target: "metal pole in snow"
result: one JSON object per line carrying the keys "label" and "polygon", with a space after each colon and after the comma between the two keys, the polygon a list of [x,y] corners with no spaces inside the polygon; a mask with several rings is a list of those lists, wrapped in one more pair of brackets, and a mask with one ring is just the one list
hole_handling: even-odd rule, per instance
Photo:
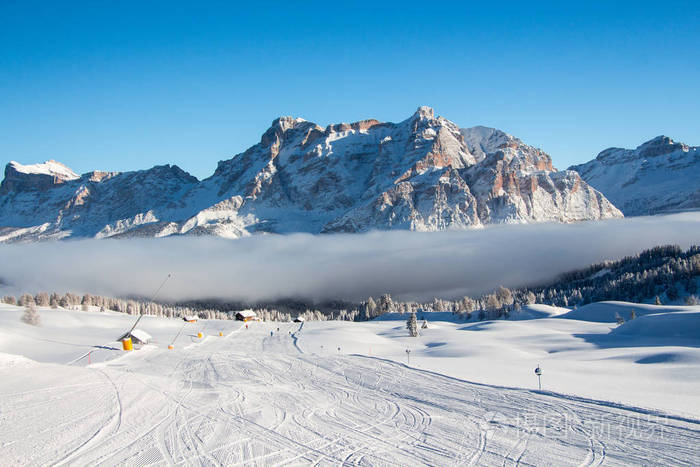
{"label": "metal pole in snow", "polygon": [[411,353],[410,349],[406,349],[407,359],[407,364],[410,365],[410,351]]}
{"label": "metal pole in snow", "polygon": [[171,343],[170,346],[174,346],[174,344],[177,339],[181,333],[187,323],[185,322]]}
{"label": "metal pole in snow", "polygon": [[[155,292],[154,294],[149,301],[149,302],[153,302],[157,295],[165,284],[169,279],[171,276],[170,272],[165,279],[158,288]],[[136,327],[143,316],[145,314],[141,313],[134,324],[130,330],[127,334],[131,334],[131,333]]]}

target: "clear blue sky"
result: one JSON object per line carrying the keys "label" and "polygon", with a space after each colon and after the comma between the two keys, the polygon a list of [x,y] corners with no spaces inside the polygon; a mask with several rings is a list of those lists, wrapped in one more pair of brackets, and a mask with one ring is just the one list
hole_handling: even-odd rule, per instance
{"label": "clear blue sky", "polygon": [[124,171],[172,162],[201,178],[212,174],[218,160],[226,159],[258,142],[263,132],[278,115],[297,115],[323,125],[366,118],[399,121],[410,116],[418,105],[428,105],[461,126],[485,125],[500,128],[550,153],[559,168],[590,159],[608,146],[633,147],[661,133],[696,146],[700,141],[700,1],[676,2],[446,2],[265,2],[236,5],[231,2],[57,2],[3,1],[0,5],[0,165],[12,160],[31,163],[54,158],[82,173],[94,169]]}

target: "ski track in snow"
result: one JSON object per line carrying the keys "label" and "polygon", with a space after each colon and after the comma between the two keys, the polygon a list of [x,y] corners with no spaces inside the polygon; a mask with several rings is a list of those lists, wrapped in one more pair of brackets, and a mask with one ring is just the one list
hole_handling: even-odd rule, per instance
{"label": "ski track in snow", "polygon": [[184,349],[135,352],[128,357],[85,368],[70,367],[70,375],[57,383],[57,364],[25,391],[4,391],[0,396],[2,462],[11,465],[333,465],[561,465],[584,466],[611,465],[700,465],[700,421],[659,416],[588,400],[577,400],[540,392],[473,384],[382,359],[340,354],[330,348],[325,355],[302,353],[296,342],[304,339],[303,325],[283,325],[271,336],[269,332],[278,326],[255,323],[249,328]]}

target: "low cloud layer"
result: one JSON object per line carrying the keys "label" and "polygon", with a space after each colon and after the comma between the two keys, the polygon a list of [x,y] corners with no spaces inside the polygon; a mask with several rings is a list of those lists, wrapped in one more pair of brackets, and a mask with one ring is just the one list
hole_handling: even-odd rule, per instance
{"label": "low cloud layer", "polygon": [[606,259],[617,259],[656,245],[674,243],[684,247],[700,243],[700,212],[666,216],[643,217],[600,222],[495,226],[475,230],[422,233],[401,231],[348,235],[314,236],[310,235],[264,236],[234,240],[195,237],[118,240],[91,240],[20,245],[0,245],[0,277],[7,283],[0,287],[0,293],[50,291],[150,297],[169,272],[173,276],[158,295],[160,299],[176,301],[202,299],[247,300],[254,301],[293,297],[319,300],[330,299],[358,300],[388,292],[397,298],[429,300],[435,297],[449,298],[480,294],[499,285],[514,287],[539,283],[564,272]]}

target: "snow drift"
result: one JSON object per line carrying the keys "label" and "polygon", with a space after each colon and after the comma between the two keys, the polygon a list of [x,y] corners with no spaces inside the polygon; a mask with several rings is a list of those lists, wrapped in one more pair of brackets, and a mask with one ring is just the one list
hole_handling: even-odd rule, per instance
{"label": "snow drift", "polygon": [[609,323],[615,323],[619,317],[626,321],[631,318],[632,312],[637,317],[654,314],[658,314],[662,309],[664,313],[686,312],[694,309],[693,307],[685,306],[660,306],[623,302],[609,301],[605,302],[592,303],[567,313],[561,316],[563,318],[594,322]]}
{"label": "snow drift", "polygon": [[700,312],[697,311],[697,307],[687,307],[688,311],[682,311],[678,312],[650,314],[627,322],[614,330],[613,333],[620,335],[639,337],[670,338],[677,339],[700,339]]}

